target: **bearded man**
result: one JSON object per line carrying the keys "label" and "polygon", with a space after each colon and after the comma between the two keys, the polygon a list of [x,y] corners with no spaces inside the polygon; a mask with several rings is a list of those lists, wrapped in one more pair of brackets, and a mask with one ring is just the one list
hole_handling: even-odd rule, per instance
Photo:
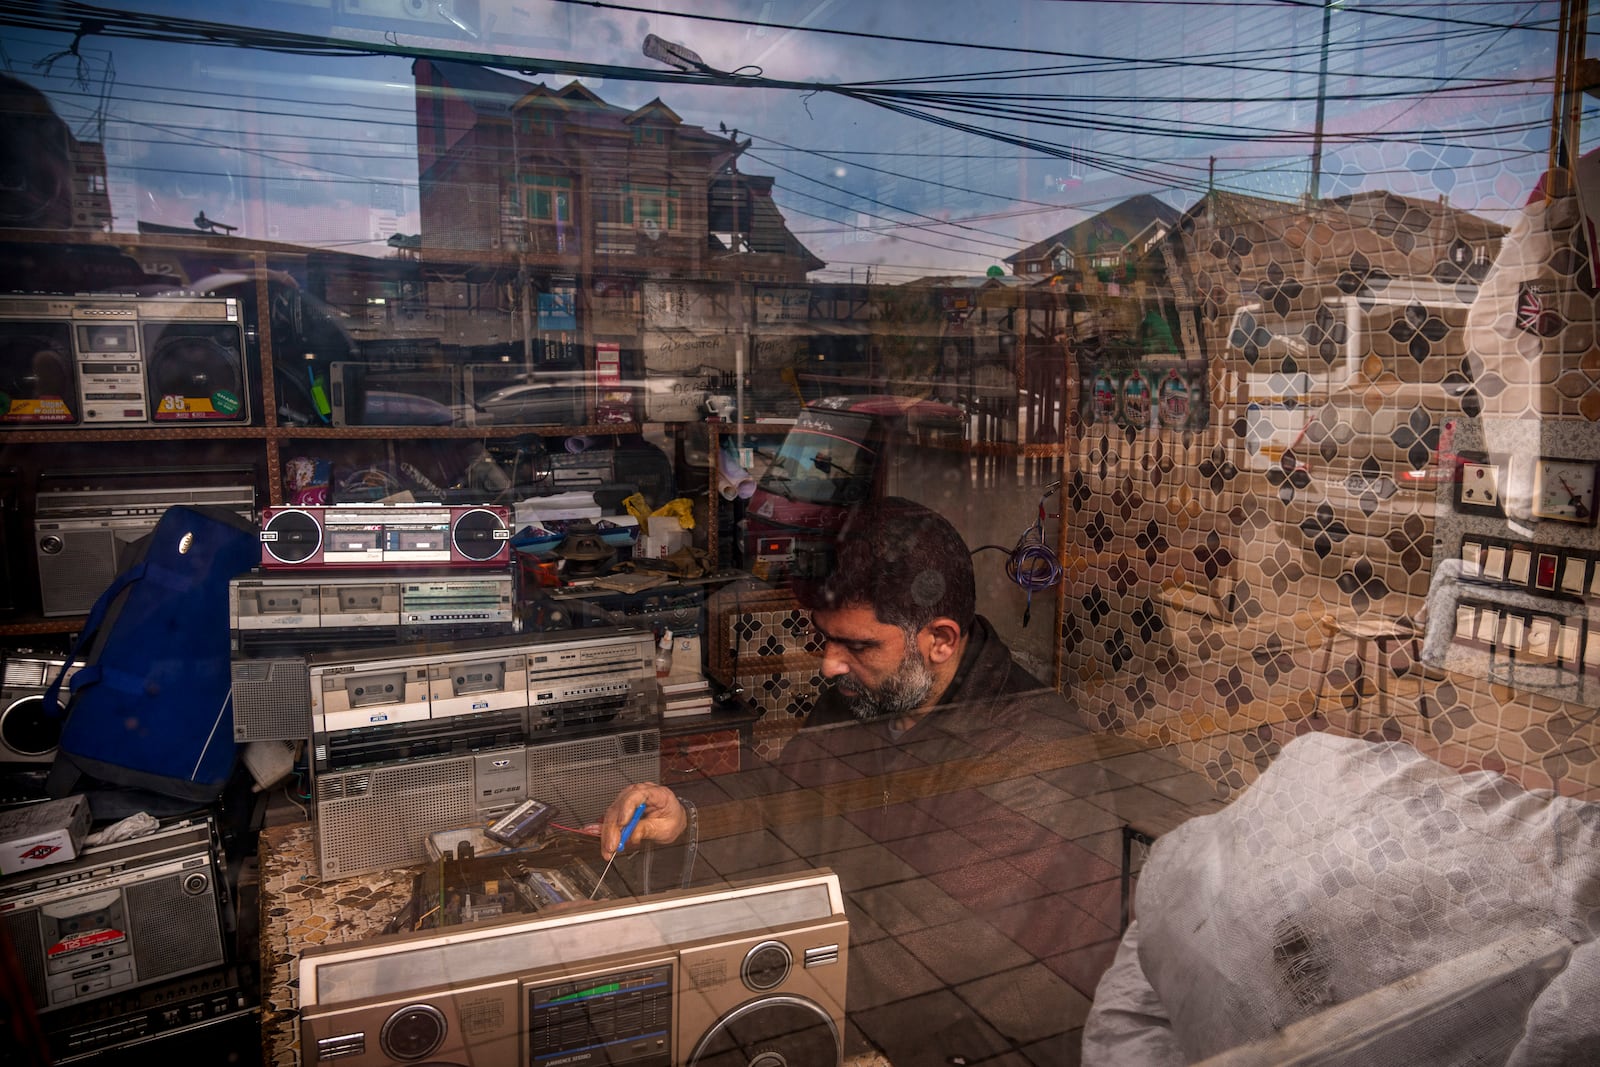
{"label": "bearded man", "polygon": [[[855,508],[838,534],[833,565],[820,580],[795,582],[796,599],[810,612],[813,633],[824,649],[820,672],[827,684],[799,734],[784,747],[778,766],[793,785],[810,788],[846,778],[876,776],[996,752],[1031,740],[1079,735],[1088,730],[1058,692],[1042,684],[1019,664],[987,619],[975,612],[976,590],[970,550],[954,527],[939,514],[904,498],[888,498]],[[667,788],[647,783],[623,789],[602,822],[603,856],[611,857],[623,827],[640,801],[648,806],[630,841],[670,843],[682,836],[687,820],[678,798]],[[923,751],[922,741],[935,743],[937,752]],[[910,797],[894,798],[887,787],[884,804]]]}
{"label": "bearded man", "polygon": [[[802,789],[821,796],[821,804],[772,804],[764,832],[701,842],[695,880],[749,877],[799,865],[831,868],[860,915],[876,915],[884,928],[853,928],[848,1000],[852,1023],[898,1067],[969,1062],[1024,1064],[1072,1060],[1087,1002],[1043,962],[1075,948],[1059,916],[1081,913],[1054,905],[1054,897],[1106,876],[1110,868],[1054,829],[1047,809],[1036,819],[1019,811],[1064,795],[1035,774],[1054,768],[1053,755],[1089,730],[1067,701],[1022,669],[987,620],[977,614],[971,551],[948,520],[911,501],[892,498],[857,507],[837,536],[833,564],[822,579],[795,587],[822,650],[824,688],[801,730],[785,744],[777,763],[674,790],[650,783],[625,787],[602,818],[602,854],[609,859],[639,803],[646,806],[623,856],[641,843],[695,842],[695,803],[729,803],[739,810],[765,796]],[[794,818],[793,811],[820,811],[820,816]]]}

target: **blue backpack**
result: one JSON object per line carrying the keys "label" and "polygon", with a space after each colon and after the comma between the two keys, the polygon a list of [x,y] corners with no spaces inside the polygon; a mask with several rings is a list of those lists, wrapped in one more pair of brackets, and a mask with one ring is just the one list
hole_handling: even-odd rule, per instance
{"label": "blue backpack", "polygon": [[[60,741],[47,786],[52,796],[88,792],[96,820],[128,813],[110,807],[168,814],[217,800],[232,773],[236,756],[232,720],[228,580],[260,562],[259,534],[255,526],[223,507],[178,505],[166,510],[153,530],[131,548],[132,563],[98,597],[67,660],[85,664],[72,676]],[[142,802],[96,801],[97,785],[82,785],[85,776],[100,784],[152,794]],[[43,696],[44,715],[60,716],[62,675],[58,675]]]}

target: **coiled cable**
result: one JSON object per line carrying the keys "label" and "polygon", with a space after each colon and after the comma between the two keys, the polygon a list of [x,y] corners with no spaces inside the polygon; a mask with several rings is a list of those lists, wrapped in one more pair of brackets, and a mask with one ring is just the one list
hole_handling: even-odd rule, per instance
{"label": "coiled cable", "polygon": [[973,550],[973,554],[984,550],[991,549],[1008,553],[1005,568],[1008,578],[1027,593],[1022,623],[1025,628],[1030,621],[1032,596],[1035,591],[1051,588],[1061,581],[1063,573],[1058,555],[1045,541],[1044,521],[1047,516],[1045,502],[1060,488],[1060,481],[1049,485],[1039,500],[1035,521],[1022,532],[1014,546],[1009,550],[997,545],[985,545]]}

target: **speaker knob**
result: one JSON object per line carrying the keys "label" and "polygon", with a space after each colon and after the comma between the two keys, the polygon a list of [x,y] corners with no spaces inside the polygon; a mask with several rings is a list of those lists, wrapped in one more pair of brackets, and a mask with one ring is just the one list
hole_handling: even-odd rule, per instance
{"label": "speaker knob", "polygon": [[755,946],[746,955],[741,968],[741,976],[747,987],[756,992],[764,992],[774,989],[783,982],[788,975],[792,964],[792,956],[786,944],[779,941],[766,941]]}
{"label": "speaker knob", "polygon": [[199,896],[207,891],[210,884],[208,876],[202,872],[192,872],[183,879],[182,886],[184,892],[191,896]]}
{"label": "speaker knob", "polygon": [[436,1050],[443,1041],[447,1031],[447,1022],[440,1011],[429,1004],[414,1004],[398,1009],[384,1024],[380,1033],[380,1044],[385,1054],[399,1060],[414,1060],[423,1058]]}
{"label": "speaker knob", "polygon": [[64,543],[60,537],[54,534],[50,534],[40,538],[38,547],[41,552],[52,555],[60,553],[64,547]]}

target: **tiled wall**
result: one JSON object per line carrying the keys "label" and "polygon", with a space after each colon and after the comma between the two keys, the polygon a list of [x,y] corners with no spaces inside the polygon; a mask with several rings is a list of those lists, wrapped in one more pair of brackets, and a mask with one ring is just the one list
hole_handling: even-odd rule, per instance
{"label": "tiled wall", "polygon": [[[1593,347],[1595,308],[1571,198],[1534,199],[1508,231],[1444,204],[1380,195],[1325,203],[1316,209],[1218,195],[1185,220],[1182,236],[1210,365],[1211,425],[1200,433],[1128,429],[1075,404],[1066,504],[1070,548],[1062,635],[1067,681],[1101,728],[1171,743],[1230,792],[1248,784],[1287,738],[1310,727],[1407,740],[1456,767],[1504,770],[1531,786],[1600,796],[1595,724],[1600,678],[1543,692],[1494,682],[1482,674],[1424,670],[1409,639],[1370,643],[1360,658],[1352,631],[1426,626],[1424,607],[1435,565],[1436,514],[1450,506],[1453,439],[1492,434],[1495,420],[1538,423],[1547,455],[1553,437],[1600,457],[1600,353]],[[1527,330],[1517,323],[1517,302],[1531,284],[1551,317]],[[1580,548],[1600,549],[1592,527],[1567,533]],[[1387,713],[1380,716],[1377,684],[1388,689]]]}

